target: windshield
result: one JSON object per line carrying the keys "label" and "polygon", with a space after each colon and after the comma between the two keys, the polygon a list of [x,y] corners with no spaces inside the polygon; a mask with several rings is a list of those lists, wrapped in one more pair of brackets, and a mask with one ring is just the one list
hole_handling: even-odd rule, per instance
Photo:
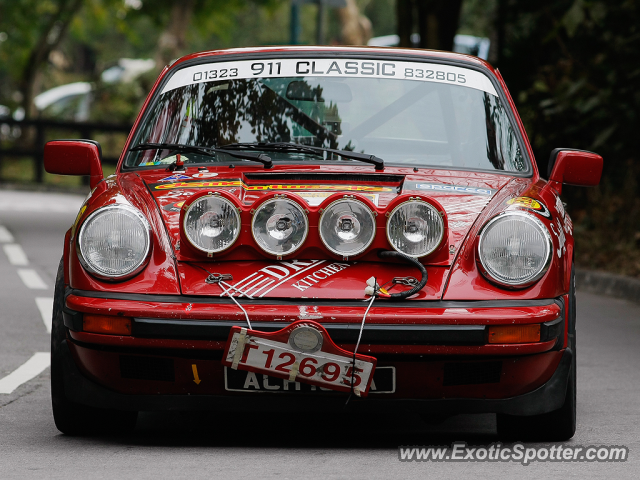
{"label": "windshield", "polygon": [[[528,168],[509,120],[492,84],[484,74],[466,68],[413,62],[378,62],[320,59],[310,61],[283,59],[264,62],[246,61],[208,64],[185,68],[176,72],[167,83],[138,131],[132,146],[149,142],[224,148],[224,145],[281,142],[331,148],[375,155],[389,165],[526,172]],[[131,167],[170,163],[176,159],[170,150],[148,150],[128,153],[125,165]],[[312,161],[353,162],[336,156],[283,150],[269,153],[274,162]],[[221,152],[214,155],[187,154],[182,157],[186,163],[228,162],[235,160]]]}

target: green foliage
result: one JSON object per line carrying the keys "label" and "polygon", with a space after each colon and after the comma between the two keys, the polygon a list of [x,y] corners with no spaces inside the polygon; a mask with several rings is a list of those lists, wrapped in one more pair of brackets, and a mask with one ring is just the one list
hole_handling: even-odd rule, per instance
{"label": "green foliage", "polygon": [[563,195],[576,222],[578,258],[589,266],[606,269],[613,268],[640,276],[640,260],[636,240],[640,233],[640,201],[638,197],[638,180],[640,176],[638,134],[640,98],[640,3],[636,0],[620,0],[612,2],[589,0],[504,0],[506,8],[504,28],[505,41],[501,49],[499,66],[515,99],[531,139],[541,173],[546,178],[548,153],[555,147],[569,147],[597,151],[606,159],[602,186],[592,190],[567,187]]}

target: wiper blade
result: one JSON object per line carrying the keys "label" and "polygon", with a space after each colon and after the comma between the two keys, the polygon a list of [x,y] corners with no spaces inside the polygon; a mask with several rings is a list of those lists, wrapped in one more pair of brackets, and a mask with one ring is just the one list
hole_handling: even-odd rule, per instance
{"label": "wiper blade", "polygon": [[375,170],[384,170],[384,160],[374,155],[354,152],[347,150],[334,149],[326,147],[319,147],[283,142],[256,142],[254,143],[236,143],[225,145],[224,149],[245,150],[287,151],[317,154],[321,152],[325,152],[335,154],[344,158],[369,163],[375,165]]}
{"label": "wiper blade", "polygon": [[223,153],[233,157],[244,160],[255,161],[263,164],[267,170],[273,167],[273,163],[270,157],[266,155],[257,153],[233,150],[233,151],[220,148],[198,146],[193,145],[166,143],[158,143],[148,142],[139,144],[128,149],[131,151],[154,150],[169,150],[187,153],[188,152],[197,153],[209,156],[214,156],[211,154]]}

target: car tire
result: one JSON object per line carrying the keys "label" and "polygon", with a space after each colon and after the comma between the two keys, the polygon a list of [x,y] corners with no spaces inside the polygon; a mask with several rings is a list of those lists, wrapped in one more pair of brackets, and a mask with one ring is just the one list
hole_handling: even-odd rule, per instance
{"label": "car tire", "polygon": [[62,311],[64,304],[64,296],[65,288],[64,284],[63,261],[62,259],[58,269],[55,287],[51,336],[51,393],[54,422],[59,431],[68,435],[121,434],[131,432],[135,427],[138,412],[95,408],[70,401],[65,395],[64,384],[64,359],[62,353],[62,346],[67,334],[63,321]]}
{"label": "car tire", "polygon": [[575,433],[577,424],[576,417],[577,393],[576,325],[575,273],[572,266],[569,296],[569,312],[568,345],[572,350],[573,355],[570,374],[564,403],[560,409],[545,414],[529,416],[517,416],[502,414],[497,414],[497,430],[500,438],[509,441],[521,440],[542,441],[564,441],[573,437]]}

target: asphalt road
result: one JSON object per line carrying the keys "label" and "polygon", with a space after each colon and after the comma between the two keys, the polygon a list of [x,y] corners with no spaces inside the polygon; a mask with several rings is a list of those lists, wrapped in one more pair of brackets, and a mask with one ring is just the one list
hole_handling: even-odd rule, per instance
{"label": "asphalt road", "polygon": [[11,390],[11,379],[36,376],[7,393],[0,393],[0,479],[25,478],[63,478],[67,479],[254,478],[300,479],[415,478],[638,478],[640,474],[640,421],[638,401],[640,394],[640,307],[620,300],[582,293],[578,293],[578,432],[566,445],[624,445],[630,448],[629,460],[623,463],[536,463],[529,465],[490,462],[470,463],[398,462],[398,445],[447,445],[456,440],[479,446],[496,442],[494,415],[456,416],[434,427],[401,412],[389,412],[389,416],[372,418],[361,416],[272,417],[252,414],[229,416],[220,411],[207,414],[142,413],[133,436],[76,438],[60,435],[53,422],[50,405],[49,371],[45,355],[33,355],[50,351],[46,320],[64,233],[75,217],[83,198],[70,195],[0,191],[0,226],[0,271],[0,389]]}

